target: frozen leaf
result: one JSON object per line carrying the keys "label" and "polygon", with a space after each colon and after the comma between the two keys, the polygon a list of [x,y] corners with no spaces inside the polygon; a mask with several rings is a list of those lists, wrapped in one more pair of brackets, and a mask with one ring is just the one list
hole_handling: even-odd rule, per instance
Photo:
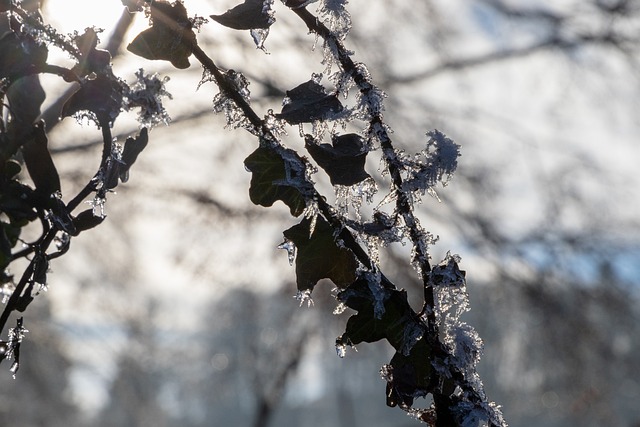
{"label": "frozen leaf", "polygon": [[364,141],[358,134],[346,134],[344,135],[333,135],[332,140],[332,145],[326,144],[317,144],[309,134],[305,139],[305,146],[313,158],[328,174],[332,185],[337,185],[350,186],[361,182],[370,177],[370,176],[364,169],[367,154]]}
{"label": "frozen leaf", "polygon": [[280,200],[288,206],[292,215],[297,216],[303,213],[306,206],[305,198],[302,193],[300,185],[305,175],[304,164],[299,167],[292,167],[290,163],[285,161],[280,153],[267,147],[260,147],[245,159],[245,165],[252,173],[251,184],[249,192],[251,201],[255,204],[267,207],[272,206],[275,201]]}
{"label": "frozen leaf", "polygon": [[172,95],[166,90],[165,85],[169,80],[169,76],[160,79],[157,73],[151,74],[145,74],[143,69],[139,69],[135,74],[137,80],[126,90],[125,99],[125,107],[128,111],[134,108],[139,108],[138,121],[142,126],[152,128],[161,123],[168,124],[170,120],[169,116],[163,105],[163,96],[172,99]]}
{"label": "frozen leaf", "polygon": [[172,4],[166,1],[155,1],[151,4],[150,11],[152,26],[141,33],[128,45],[127,49],[137,55],[152,60],[166,60],[171,62],[176,68],[183,69],[190,67],[189,58],[197,41],[195,34],[192,30],[192,23],[188,18],[186,9],[181,1],[177,0]]}
{"label": "frozen leaf", "polygon": [[299,224],[292,227],[284,232],[285,239],[292,241],[298,249],[298,253],[296,257],[296,273],[298,290],[302,291],[307,290],[311,291],[319,280],[325,278],[331,279],[336,286],[344,288],[355,280],[358,264],[352,251],[340,245],[336,241],[333,228],[322,217],[318,217],[312,233],[311,230],[311,219],[306,218]]}
{"label": "frozen leaf", "polygon": [[265,29],[269,28],[275,20],[273,16],[273,12],[272,8],[273,0],[245,0],[244,3],[237,5],[223,14],[219,15],[211,15],[211,18],[217,22],[227,27],[239,30]]}
{"label": "frozen leaf", "polygon": [[342,112],[344,108],[335,94],[326,94],[324,87],[312,79],[307,82],[302,84],[287,92],[287,98],[280,114],[277,114],[276,117],[284,120],[291,124],[309,123],[319,120],[325,120],[333,118],[338,114]]}
{"label": "frozen leaf", "polygon": [[108,125],[114,121],[121,111],[123,100],[123,93],[125,89],[121,83],[116,80],[105,75],[99,75],[95,79],[85,82],[67,101],[63,106],[61,116],[66,117],[72,116],[82,112],[90,112],[94,114],[99,126]]}

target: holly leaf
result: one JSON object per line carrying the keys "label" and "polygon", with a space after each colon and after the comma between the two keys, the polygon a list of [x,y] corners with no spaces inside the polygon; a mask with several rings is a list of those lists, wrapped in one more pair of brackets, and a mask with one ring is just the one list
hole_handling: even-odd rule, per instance
{"label": "holly leaf", "polygon": [[237,5],[223,14],[219,15],[209,15],[213,20],[227,27],[239,30],[264,29],[268,29],[272,25],[275,20],[270,13],[270,8],[266,9],[264,0],[245,0],[244,3]]}
{"label": "holly leaf", "polygon": [[285,239],[293,242],[297,248],[296,265],[297,288],[301,291],[311,291],[320,279],[327,278],[333,281],[335,285],[344,289],[356,279],[357,260],[351,250],[338,244],[334,236],[334,230],[324,218],[317,216],[315,227],[311,233],[311,219],[306,218],[299,224],[292,227],[284,232]]}
{"label": "holly leaf", "polygon": [[287,98],[280,114],[276,114],[276,117],[284,120],[291,124],[310,123],[314,121],[328,119],[343,111],[344,108],[337,96],[333,94],[327,94],[323,86],[312,80],[310,80],[286,92]]}
{"label": "holly leaf", "polygon": [[154,1],[151,5],[150,9],[152,26],[141,33],[128,45],[127,49],[137,55],[150,60],[168,60],[177,68],[182,69],[188,68],[190,64],[188,59],[191,54],[196,43],[196,37],[192,29],[192,23],[188,20],[187,12],[182,2],[178,0],[172,4],[166,1]]}
{"label": "holly leaf", "polygon": [[364,149],[364,140],[358,134],[347,134],[339,136],[335,134],[332,138],[332,144],[316,144],[312,137],[305,138],[305,146],[312,157],[318,164],[329,176],[332,185],[339,185],[350,186],[361,182],[370,177],[370,176],[364,169],[367,153]]}
{"label": "holly leaf", "polygon": [[250,198],[254,204],[268,207],[272,206],[275,201],[280,200],[288,206],[292,215],[297,217],[303,212],[306,206],[306,202],[300,188],[295,186],[296,182],[301,182],[304,172],[304,165],[300,168],[286,166],[285,160],[280,153],[265,147],[260,147],[245,159],[245,166],[252,174],[249,192]]}

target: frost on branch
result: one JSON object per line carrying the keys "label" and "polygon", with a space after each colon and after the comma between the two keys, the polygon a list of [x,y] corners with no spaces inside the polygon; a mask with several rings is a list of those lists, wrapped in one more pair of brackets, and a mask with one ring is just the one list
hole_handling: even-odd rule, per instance
{"label": "frost on branch", "polygon": [[431,270],[429,284],[433,287],[435,299],[435,313],[441,325],[442,341],[447,350],[447,355],[443,357],[436,357],[432,362],[433,367],[446,382],[451,381],[455,377],[454,372],[460,372],[463,377],[463,382],[454,381],[458,394],[459,401],[452,411],[459,425],[473,427],[482,425],[499,426],[506,426],[499,407],[492,402],[488,402],[482,382],[476,368],[483,351],[483,342],[473,327],[460,320],[460,316],[469,310],[468,296],[466,286],[465,272],[459,269],[460,256],[447,254],[445,259]]}
{"label": "frost on branch", "polygon": [[325,21],[337,40],[343,41],[347,36],[351,28],[352,24],[351,16],[349,12],[346,8],[347,0],[322,0],[319,6],[318,10],[321,20]]}
{"label": "frost on branch", "polygon": [[[226,121],[226,128],[235,129],[242,128],[257,136],[258,131],[251,123],[241,108],[237,105],[235,101],[222,90],[214,96],[213,103],[213,111],[216,113],[224,113]],[[250,99],[249,82],[242,73],[237,72],[233,70],[229,70],[224,73],[227,83],[231,85],[234,91],[238,94],[249,104]],[[205,70],[203,77],[201,81],[200,85],[204,82],[213,80],[213,77]]]}
{"label": "frost on branch", "polygon": [[0,361],[7,359],[14,359],[10,370],[13,374],[14,378],[20,366],[20,347],[26,333],[29,332],[23,325],[23,318],[21,317],[16,320],[16,327],[8,329],[8,341],[0,341]]}

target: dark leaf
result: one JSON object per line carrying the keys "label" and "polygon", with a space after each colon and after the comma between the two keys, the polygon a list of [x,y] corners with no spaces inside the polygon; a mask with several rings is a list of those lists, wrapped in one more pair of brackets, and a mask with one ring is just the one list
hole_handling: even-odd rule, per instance
{"label": "dark leaf", "polygon": [[[397,350],[389,365],[384,366],[387,383],[387,405],[392,406],[411,406],[414,398],[428,394],[432,371],[430,360],[433,354],[425,337],[425,327],[408,303],[406,292],[397,290],[382,290],[376,282],[371,283],[367,278],[360,278],[338,294],[338,300],[358,312],[349,318],[345,332],[336,342],[340,345],[355,345],[362,342],[372,342],[385,339]],[[378,308],[383,305],[383,312]],[[373,289],[377,289],[375,295]]]}
{"label": "dark leaf", "polygon": [[316,144],[310,136],[307,136],[305,146],[313,158],[328,174],[332,185],[339,185],[350,186],[361,182],[370,177],[370,176],[364,169],[367,153],[364,149],[364,141],[358,134],[346,134],[341,136],[334,135],[332,139],[332,145],[326,144]]}
{"label": "dark leaf", "polygon": [[129,137],[125,142],[122,155],[122,164],[120,168],[120,178],[122,182],[126,182],[128,180],[129,170],[136,160],[138,156],[147,145],[148,143],[148,132],[147,128],[143,128],[138,136],[134,138]]}
{"label": "dark leaf", "polygon": [[[395,290],[383,290],[379,284],[370,285],[369,280],[365,278],[360,278],[339,294],[337,298],[350,308],[359,311],[347,321],[347,327],[343,338],[355,345],[361,342],[374,342],[384,338],[398,351],[406,347],[407,327],[411,327],[413,312],[406,299],[406,292]],[[378,294],[374,295],[371,286],[376,286]]]}
{"label": "dark leaf", "polygon": [[280,200],[288,206],[292,215],[297,217],[303,212],[306,206],[305,199],[300,189],[289,184],[290,181],[299,181],[303,178],[299,174],[304,174],[304,170],[299,170],[289,167],[289,179],[287,179],[287,169],[285,166],[285,161],[280,154],[273,150],[261,146],[245,159],[245,165],[252,173],[251,183],[249,191],[250,199],[254,204],[268,207],[272,206],[275,201]]}
{"label": "dark leaf", "polygon": [[13,246],[6,232],[6,228],[11,226],[5,222],[1,222],[0,225],[0,270],[4,271],[9,264],[11,259],[12,251]]}
{"label": "dark leaf", "polygon": [[312,290],[319,280],[325,278],[331,279],[336,286],[343,288],[347,286],[355,280],[358,263],[352,251],[336,242],[333,229],[328,222],[321,217],[317,217],[315,228],[311,234],[311,220],[306,218],[299,224],[290,228],[284,232],[285,238],[293,242],[297,246],[296,267],[297,286],[300,291]]}
{"label": "dark leaf", "polygon": [[84,231],[91,229],[99,225],[103,222],[106,217],[104,216],[95,216],[92,209],[87,209],[79,214],[73,219],[73,223],[76,231],[75,235],[77,235]]}
{"label": "dark leaf", "polygon": [[338,113],[342,112],[344,108],[336,95],[330,94],[326,94],[323,86],[311,80],[287,92],[289,102],[283,106],[281,114],[276,114],[277,118],[285,120],[291,124],[309,123],[318,120],[324,120],[329,119]]}
{"label": "dark leaf", "polygon": [[33,190],[29,187],[16,181],[10,181],[0,194],[0,212],[4,213],[9,216],[12,222],[19,223],[26,223],[37,218],[37,213],[34,209],[32,201],[34,199]]}
{"label": "dark leaf", "polygon": [[[393,375],[387,386],[387,396],[391,396],[393,401],[398,404],[409,406],[413,404],[413,399],[416,397],[426,396],[431,390],[432,364],[431,365],[432,352],[426,339],[423,339],[415,343],[408,355],[406,355],[401,352],[397,351],[389,363],[392,368]],[[396,406],[390,404],[388,400],[388,406]]]}
{"label": "dark leaf", "polygon": [[88,111],[93,112],[101,125],[103,125],[113,122],[118,115],[121,109],[123,96],[123,87],[115,80],[105,75],[99,75],[93,80],[89,80],[77,91],[71,96],[63,106],[61,116],[66,117],[71,116],[82,111]]}
{"label": "dark leaf", "polygon": [[19,162],[15,161],[17,160],[9,159],[5,164],[2,170],[3,175],[6,179],[10,180],[14,178],[21,172],[22,168]]}
{"label": "dark leaf", "polygon": [[45,66],[48,54],[48,50],[44,44],[38,44],[34,39],[27,35],[19,35],[14,32],[9,31],[0,38],[0,69],[0,78],[8,78],[12,80],[32,74],[40,72]]}
{"label": "dark leaf", "polygon": [[221,24],[228,27],[239,30],[266,29],[270,27],[274,21],[273,17],[269,15],[269,11],[264,9],[265,0],[246,0],[241,4],[236,6],[221,15],[211,15],[212,19]]}
{"label": "dark leaf", "polygon": [[307,6],[308,5],[318,0],[284,0],[283,3],[288,7],[295,9]]}
{"label": "dark leaf", "polygon": [[[81,56],[79,63],[71,69],[75,75],[81,77],[93,73],[100,74],[106,71],[111,62],[111,56],[109,52],[105,50],[97,49],[98,37],[96,31],[92,28],[87,28],[84,33],[75,37],[75,41]],[[70,79],[65,76],[65,81]]]}
{"label": "dark leaf", "polygon": [[38,193],[45,198],[47,198],[61,190],[59,175],[48,149],[48,141],[45,130],[45,125],[43,121],[40,121],[33,126],[31,137],[22,147],[22,151],[27,169]]}
{"label": "dark leaf", "polygon": [[196,37],[192,29],[192,25],[188,18],[186,9],[180,0],[171,4],[166,1],[154,1],[151,6],[151,13],[152,27],[145,30],[132,41],[127,48],[130,52],[151,60],[168,60],[177,68],[184,69],[190,66],[188,59],[196,42]]}
{"label": "dark leaf", "polygon": [[23,77],[16,80],[10,87],[7,92],[7,99],[9,100],[12,115],[16,123],[29,129],[40,115],[41,111],[41,106],[45,99],[46,95],[40,83],[38,76],[33,75]]}

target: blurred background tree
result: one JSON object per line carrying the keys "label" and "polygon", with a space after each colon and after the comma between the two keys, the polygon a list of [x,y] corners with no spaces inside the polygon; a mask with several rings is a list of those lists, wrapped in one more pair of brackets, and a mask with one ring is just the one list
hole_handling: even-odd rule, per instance
{"label": "blurred background tree", "polygon": [[[501,404],[511,426],[632,425],[640,421],[635,404],[640,398],[640,329],[638,303],[640,252],[640,177],[637,173],[639,118],[640,2],[634,0],[472,1],[368,2],[353,0],[348,4],[354,20],[348,43],[387,94],[385,118],[394,128],[394,140],[411,153],[425,126],[442,129],[462,146],[461,166],[439,202],[423,204],[424,227],[442,238],[432,254],[438,260],[447,248],[462,255],[471,294],[471,318],[488,350],[479,367],[489,395]],[[37,298],[26,318],[34,332],[27,336],[20,375],[15,381],[7,371],[0,375],[1,418],[19,425],[221,425],[414,425],[400,413],[385,408],[380,379],[371,375],[390,355],[385,346],[368,346],[342,360],[329,354],[345,320],[327,314],[334,304],[326,287],[315,294],[316,309],[299,308],[294,300],[293,272],[283,252],[275,251],[283,224],[291,224],[286,208],[263,209],[252,206],[246,196],[250,177],[241,164],[252,148],[243,135],[223,130],[223,118],[211,115],[212,90],[206,85],[195,91],[202,72],[197,66],[178,74],[165,65],[145,63],[144,68],[172,76],[167,88],[175,97],[167,106],[173,120],[170,128],[156,128],[129,181],[107,205],[108,220],[92,233],[75,239],[73,253],[54,263],[49,292]],[[278,109],[285,91],[316,72],[321,51],[310,52],[315,42],[298,19],[277,2],[276,25],[264,44],[270,55],[257,51],[249,35],[208,22],[197,37],[204,48],[223,60],[222,66],[243,71],[251,81],[252,100],[259,110]],[[137,70],[141,63],[123,49],[145,23],[142,16],[120,15],[120,1],[112,0],[109,23],[81,2],[46,0],[43,10],[54,27],[70,9],[78,20],[67,31],[93,24],[103,26],[102,47],[111,47],[116,70]],[[93,133],[56,120],[64,89],[43,80],[51,105],[43,114],[51,128],[50,141],[65,187],[81,186],[88,178],[78,173],[102,148]],[[421,292],[413,270],[394,249],[381,254],[386,269],[414,296]],[[190,12],[203,16],[225,12],[235,1],[185,0]],[[130,135],[138,126],[133,120],[114,130],[114,134]],[[325,317],[322,331],[306,318]]]}

